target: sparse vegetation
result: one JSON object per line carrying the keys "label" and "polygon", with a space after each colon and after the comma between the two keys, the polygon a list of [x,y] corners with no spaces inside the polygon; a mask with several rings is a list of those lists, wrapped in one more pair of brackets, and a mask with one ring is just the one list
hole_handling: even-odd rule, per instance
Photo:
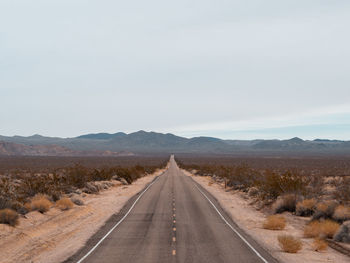
{"label": "sparse vegetation", "polygon": [[293,194],[289,194],[279,197],[274,204],[274,213],[281,213],[286,211],[293,212],[296,210],[297,196]]}
{"label": "sparse vegetation", "polygon": [[284,217],[280,215],[271,215],[270,217],[269,215],[263,224],[263,228],[265,229],[274,230],[282,230],[284,229],[286,225],[286,221]]}
{"label": "sparse vegetation", "polygon": [[308,238],[333,238],[333,237],[338,230],[340,225],[336,222],[329,220],[325,220],[321,221],[313,221],[306,225],[304,229],[304,236]]}
{"label": "sparse vegetation", "polygon": [[313,198],[311,199],[306,199],[302,201],[297,203],[296,208],[296,215],[301,216],[310,216],[314,213],[316,204],[316,200]]}
{"label": "sparse vegetation", "polygon": [[302,249],[302,244],[301,240],[297,238],[290,235],[279,235],[278,237],[278,241],[282,251],[289,253],[296,253]]}
{"label": "sparse vegetation", "polygon": [[350,207],[347,207],[343,205],[338,205],[340,206],[337,206],[333,214],[333,219],[340,223],[344,222],[345,221],[350,220]]}
{"label": "sparse vegetation", "polygon": [[37,211],[41,213],[44,213],[48,211],[52,206],[52,204],[45,195],[39,194],[38,193],[31,201],[30,206],[30,210],[33,211]]}
{"label": "sparse vegetation", "polygon": [[328,246],[328,243],[324,240],[319,238],[315,238],[312,244],[312,246],[313,250],[314,250],[318,252],[319,252],[327,250]]}
{"label": "sparse vegetation", "polygon": [[17,212],[11,209],[5,208],[7,209],[4,209],[0,210],[0,224],[7,224],[14,227],[15,226],[18,224],[18,220],[19,216]]}
{"label": "sparse vegetation", "polygon": [[67,210],[71,209],[74,205],[74,203],[70,200],[72,199],[67,198],[63,198],[61,199],[56,202],[56,206],[60,209],[63,210]]}
{"label": "sparse vegetation", "polygon": [[336,208],[338,204],[338,202],[334,200],[330,200],[332,201],[327,201],[321,202],[316,205],[316,209],[314,214],[313,215],[312,219],[314,220],[325,219],[331,219]]}
{"label": "sparse vegetation", "polygon": [[[63,209],[62,197],[74,193],[98,193],[101,189],[106,189],[112,185],[108,180],[119,180],[124,183],[128,184],[145,175],[152,173],[158,168],[164,167],[168,160],[168,156],[164,157],[134,157],[109,158],[107,157],[84,157],[84,158],[72,157],[0,157],[0,209],[11,209],[20,214],[25,214],[30,211],[37,211],[44,213],[48,211],[54,202],[59,201],[57,204],[62,204]],[[83,204],[82,200],[76,199],[74,201],[78,206]],[[65,201],[67,205],[69,201]]]}

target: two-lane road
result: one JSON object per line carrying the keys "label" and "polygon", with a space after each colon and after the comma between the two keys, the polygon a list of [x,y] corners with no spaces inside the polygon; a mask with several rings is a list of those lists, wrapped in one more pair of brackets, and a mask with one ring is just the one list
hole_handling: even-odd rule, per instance
{"label": "two-lane road", "polygon": [[133,263],[197,262],[201,263],[226,262],[237,262],[250,263],[266,262],[275,263],[274,259],[250,238],[240,231],[234,223],[225,213],[214,198],[189,177],[183,174],[172,156],[169,168],[165,173],[154,181],[146,190],[130,201],[126,208],[106,225],[111,231],[104,230],[103,234],[97,235],[89,241],[87,246],[67,261],[70,262],[99,263],[114,263],[118,262]]}

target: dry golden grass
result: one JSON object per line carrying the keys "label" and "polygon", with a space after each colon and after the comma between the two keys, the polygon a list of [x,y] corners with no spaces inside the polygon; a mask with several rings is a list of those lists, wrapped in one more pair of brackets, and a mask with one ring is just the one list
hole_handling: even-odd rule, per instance
{"label": "dry golden grass", "polygon": [[67,210],[71,209],[74,205],[72,201],[68,198],[63,198],[59,200],[56,203],[56,205],[59,209],[63,210]]}
{"label": "dry golden grass", "polygon": [[52,204],[45,195],[37,194],[32,200],[30,204],[31,211],[39,211],[40,213],[44,213],[48,211],[52,206]]}
{"label": "dry golden grass", "polygon": [[291,253],[296,253],[300,250],[302,249],[302,244],[301,240],[297,238],[290,235],[279,235],[278,237],[278,241],[281,248],[284,252]]}
{"label": "dry golden grass", "polygon": [[336,233],[340,226],[338,223],[330,220],[326,220],[321,222],[317,221],[314,221],[305,226],[304,231],[304,237],[309,238],[333,238],[334,234]]}
{"label": "dry golden grass", "polygon": [[341,205],[337,206],[333,214],[333,218],[338,221],[345,221],[350,220],[350,207],[342,206],[344,205]]}
{"label": "dry golden grass", "polygon": [[318,221],[312,221],[307,225],[305,226],[304,231],[304,237],[309,238],[314,238],[319,237],[320,233],[321,233],[321,229],[320,222]]}
{"label": "dry golden grass", "polygon": [[3,209],[1,210],[0,211],[0,224],[7,224],[12,226],[16,226],[18,223],[18,217],[19,217],[17,212],[11,209]]}
{"label": "dry golden grass", "polygon": [[330,206],[328,202],[321,202],[323,203],[318,203],[316,206],[316,210],[322,212],[326,213],[329,208],[329,206]]}
{"label": "dry golden grass", "polygon": [[320,252],[318,251],[323,251],[327,250],[328,246],[327,242],[324,240],[319,238],[315,238],[315,239],[312,245],[313,250],[317,251]]}
{"label": "dry golden grass", "polygon": [[297,203],[296,208],[296,214],[302,216],[308,216],[312,214],[316,205],[316,200],[314,199],[306,199],[302,201]]}
{"label": "dry golden grass", "polygon": [[323,234],[328,238],[333,238],[333,237],[338,230],[340,226],[340,224],[336,222],[330,220],[326,220],[321,223],[322,227]]}
{"label": "dry golden grass", "polygon": [[269,215],[263,224],[263,228],[265,229],[274,230],[282,230],[284,229],[286,225],[286,221],[284,217],[279,215],[271,215],[270,217]]}

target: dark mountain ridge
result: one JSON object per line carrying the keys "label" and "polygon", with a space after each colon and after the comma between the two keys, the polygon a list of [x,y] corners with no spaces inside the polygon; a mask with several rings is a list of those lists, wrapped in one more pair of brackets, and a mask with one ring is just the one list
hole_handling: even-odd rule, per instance
{"label": "dark mountain ridge", "polygon": [[203,153],[208,154],[212,153],[227,154],[235,154],[243,152],[248,153],[269,153],[273,152],[278,153],[315,153],[350,154],[350,141],[345,141],[318,139],[311,141],[307,140],[303,140],[297,137],[286,140],[226,140],[210,137],[201,137],[187,138],[168,133],[161,133],[153,132],[140,131],[127,134],[120,132],[112,134],[106,133],[87,134],[72,138],[47,137],[39,135],[35,135],[27,137],[19,136],[8,137],[6,136],[0,136],[0,141],[19,144],[27,146],[42,146],[47,145],[63,147],[74,152],[119,152],[148,153]]}

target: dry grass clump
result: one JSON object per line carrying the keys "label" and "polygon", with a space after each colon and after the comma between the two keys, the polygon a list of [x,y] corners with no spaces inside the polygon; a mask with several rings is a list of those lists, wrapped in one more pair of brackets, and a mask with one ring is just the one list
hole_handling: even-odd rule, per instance
{"label": "dry grass clump", "polygon": [[313,220],[326,219],[332,218],[333,212],[334,214],[335,209],[338,205],[338,203],[337,202],[333,200],[334,201],[327,201],[319,203],[316,206],[316,210],[314,214],[313,215]]}
{"label": "dry grass clump", "polygon": [[270,217],[269,215],[263,224],[263,228],[265,229],[274,230],[282,230],[284,229],[286,225],[286,221],[284,217],[279,215],[271,215]]}
{"label": "dry grass clump", "polygon": [[68,198],[63,198],[61,199],[56,202],[56,206],[63,211],[63,210],[67,210],[71,209],[74,205],[72,201]]}
{"label": "dry grass clump", "polygon": [[284,252],[291,253],[296,253],[300,250],[302,249],[302,244],[301,240],[297,238],[290,235],[279,235],[278,237],[278,241],[281,248]]}
{"label": "dry grass clump", "polygon": [[339,205],[335,210],[333,214],[333,219],[339,222],[343,222],[349,220],[350,220],[350,207],[346,207],[342,205]]}
{"label": "dry grass clump", "polygon": [[318,251],[318,252],[327,250],[328,246],[328,243],[324,240],[319,238],[315,238],[314,242],[312,243],[312,247],[314,251]]}
{"label": "dry grass clump", "polygon": [[296,215],[301,216],[311,216],[314,212],[316,204],[316,200],[314,199],[306,199],[302,201],[297,203],[296,208]]}
{"label": "dry grass clump", "polygon": [[32,200],[30,204],[30,207],[31,211],[39,211],[40,213],[44,213],[48,211],[52,206],[52,204],[45,195],[37,194]]}
{"label": "dry grass clump", "polygon": [[321,223],[322,224],[323,234],[328,238],[333,238],[333,237],[338,230],[340,226],[340,224],[336,222],[330,220],[326,220]]}
{"label": "dry grass clump", "polygon": [[17,212],[11,209],[6,209],[8,208],[0,210],[0,224],[7,224],[14,227],[15,226],[18,224],[18,219],[19,217]]}
{"label": "dry grass clump", "polygon": [[319,237],[320,233],[321,233],[321,229],[320,222],[318,221],[312,221],[307,225],[305,226],[304,231],[304,237],[309,238],[314,238]]}
{"label": "dry grass clump", "polygon": [[337,222],[329,220],[325,220],[321,222],[317,221],[313,221],[307,225],[304,229],[304,236],[307,238],[333,238],[334,235],[338,230],[340,226]]}
{"label": "dry grass clump", "polygon": [[280,197],[274,204],[274,208],[273,208],[275,213],[281,213],[286,211],[293,212],[295,211],[296,207],[296,203],[297,199],[296,195],[292,194],[288,194]]}

